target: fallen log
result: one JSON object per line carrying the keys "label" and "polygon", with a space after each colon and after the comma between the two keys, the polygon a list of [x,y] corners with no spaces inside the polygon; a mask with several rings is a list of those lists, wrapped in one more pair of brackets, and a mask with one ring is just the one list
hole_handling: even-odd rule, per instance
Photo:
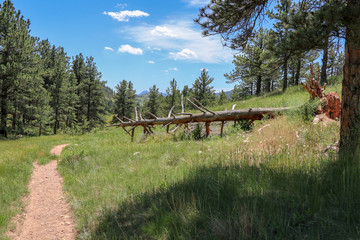
{"label": "fallen log", "polygon": [[284,111],[290,109],[285,107],[286,108],[256,108],[242,109],[226,111],[219,111],[212,113],[211,112],[195,113],[191,115],[180,115],[173,117],[162,118],[150,119],[146,119],[135,121],[131,119],[127,118],[130,121],[126,122],[121,122],[118,124],[109,125],[106,127],[113,127],[144,126],[163,125],[164,127],[173,124],[185,124],[195,122],[204,122],[229,121],[233,121],[242,119],[253,120],[261,120],[265,114],[266,115],[274,116],[275,113]]}

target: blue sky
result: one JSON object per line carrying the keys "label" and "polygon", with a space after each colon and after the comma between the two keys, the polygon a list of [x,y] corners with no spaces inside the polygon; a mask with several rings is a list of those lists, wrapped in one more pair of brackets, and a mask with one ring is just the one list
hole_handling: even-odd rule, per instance
{"label": "blue sky", "polygon": [[82,52],[86,56],[93,56],[100,72],[109,87],[113,88],[122,80],[132,81],[138,93],[149,89],[154,83],[164,93],[173,77],[177,80],[180,90],[185,85],[191,85],[200,74],[201,69],[206,68],[214,79],[213,85],[216,90],[227,89],[232,89],[233,85],[225,83],[224,73],[229,73],[233,69],[232,57],[235,52],[223,47],[218,36],[202,38],[200,27],[192,21],[198,15],[198,9],[206,4],[209,0],[109,0],[103,1],[81,0],[64,0],[60,1],[42,0],[12,0],[16,9],[20,9],[25,18],[31,21],[31,34],[42,39],[48,39],[53,44],[64,47],[70,57]]}

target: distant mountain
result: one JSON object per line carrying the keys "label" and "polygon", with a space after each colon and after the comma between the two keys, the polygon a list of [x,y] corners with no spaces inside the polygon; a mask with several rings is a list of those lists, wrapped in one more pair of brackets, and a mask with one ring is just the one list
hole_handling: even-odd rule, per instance
{"label": "distant mountain", "polygon": [[[225,91],[226,94],[229,98],[231,96],[232,90],[228,91]],[[214,94],[216,94],[216,96],[218,96],[220,95],[220,92],[218,92]]]}
{"label": "distant mountain", "polygon": [[[140,106],[143,106],[146,101],[148,100],[149,96],[149,91],[145,91],[147,90],[140,92],[142,93],[137,94],[136,98],[136,102],[138,102]],[[160,93],[161,95],[165,97],[166,96],[168,95],[165,93]]]}
{"label": "distant mountain", "polygon": [[[150,92],[146,90],[144,91],[143,91],[140,93],[136,95],[140,97],[142,96],[150,94],[148,93]],[[167,96],[167,93],[161,93],[161,92],[159,93],[163,96]]]}
{"label": "distant mountain", "polygon": [[145,95],[149,93],[150,92],[146,90],[144,91],[140,92],[142,93],[137,94],[137,96],[141,96]]}

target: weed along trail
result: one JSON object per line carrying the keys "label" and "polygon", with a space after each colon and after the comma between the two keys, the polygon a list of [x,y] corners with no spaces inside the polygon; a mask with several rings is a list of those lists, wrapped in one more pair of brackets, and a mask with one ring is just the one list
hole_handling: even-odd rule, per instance
{"label": "weed along trail", "polygon": [[[39,165],[38,163],[34,163],[34,170],[29,185],[29,190],[30,194],[27,198],[28,202],[25,212],[22,217],[17,217],[17,219],[23,219],[16,222],[17,227],[15,231],[7,234],[12,240],[28,240],[33,239],[50,240],[71,240],[76,238],[76,226],[70,206],[67,202],[64,193],[62,189],[63,185],[63,180],[57,170],[57,160],[52,160],[51,162],[45,165]],[[63,148],[69,144],[62,144],[64,145],[55,146],[51,151],[52,154],[59,156]]]}

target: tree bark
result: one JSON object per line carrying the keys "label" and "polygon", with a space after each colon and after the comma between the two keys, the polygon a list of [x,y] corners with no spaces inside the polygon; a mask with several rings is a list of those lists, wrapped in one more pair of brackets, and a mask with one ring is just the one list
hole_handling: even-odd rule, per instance
{"label": "tree bark", "polygon": [[16,132],[17,122],[17,102],[16,97],[13,102],[14,106],[14,111],[12,115],[13,115],[12,126],[13,131]]}
{"label": "tree bark", "polygon": [[288,57],[285,57],[284,60],[283,73],[284,71],[283,80],[283,91],[286,91],[288,83]]}
{"label": "tree bark", "polygon": [[59,112],[58,106],[55,106],[56,110],[55,108],[55,112],[54,127],[54,132],[53,130],[55,136],[57,134],[58,124],[59,120],[58,122],[58,110]]}
{"label": "tree bark", "polygon": [[347,35],[345,47],[345,55],[344,76],[342,84],[342,107],[341,116],[340,139],[340,153],[349,154],[353,154],[359,148],[360,140],[360,78],[360,46],[355,42],[357,38],[355,35],[354,29],[347,29]]}
{"label": "tree bark", "polygon": [[0,105],[1,109],[0,118],[1,118],[0,123],[0,135],[3,135],[6,139],[7,137],[7,124],[8,106],[8,99],[7,93],[8,95],[8,90],[5,85],[5,83],[3,83],[0,100],[1,104]]}
{"label": "tree bark", "polygon": [[88,96],[87,111],[87,121],[90,122],[90,117],[91,101],[91,85],[89,82],[88,90],[88,94],[87,98]]}
{"label": "tree bark", "polygon": [[256,87],[256,95],[259,96],[261,92],[261,89],[262,77],[260,74],[257,78]]}
{"label": "tree bark", "polygon": [[268,93],[271,91],[271,80],[269,77],[266,81],[265,91]]}
{"label": "tree bark", "polygon": [[300,79],[301,63],[301,58],[299,57],[297,62],[297,66],[295,78],[295,85],[299,85]]}
{"label": "tree bark", "polygon": [[295,67],[292,66],[291,71],[291,84],[295,85],[293,84],[295,84],[295,79],[296,71]]}
{"label": "tree bark", "polygon": [[321,70],[321,80],[320,80],[322,85],[325,85],[323,84],[327,83],[327,72],[328,56],[328,49],[329,41],[327,38],[326,43],[323,49],[322,67]]}

